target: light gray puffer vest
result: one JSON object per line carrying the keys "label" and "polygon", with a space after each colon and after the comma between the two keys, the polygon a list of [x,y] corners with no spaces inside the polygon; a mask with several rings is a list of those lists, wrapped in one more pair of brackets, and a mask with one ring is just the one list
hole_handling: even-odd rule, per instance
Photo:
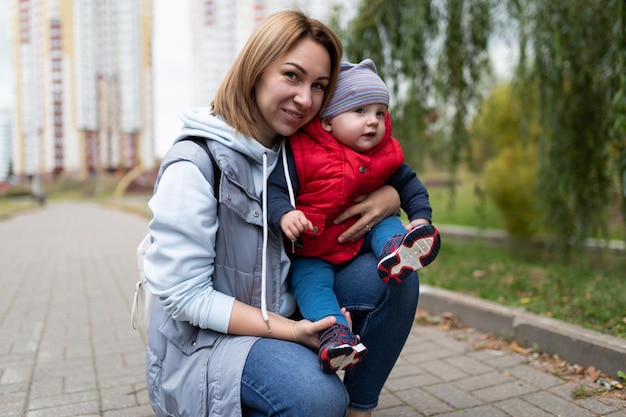
{"label": "light gray puffer vest", "polygon": [[[194,326],[189,323],[173,320],[163,309],[159,303],[155,303],[150,325],[146,364],[149,399],[157,416],[241,416],[240,392],[242,372],[249,349],[258,338],[227,335]],[[217,142],[208,141],[208,146],[221,171],[218,208],[219,228],[216,239],[215,273],[213,279],[214,288],[252,306],[261,307],[262,229],[263,225],[261,200],[257,199],[248,159],[244,156]],[[199,167],[207,181],[207,190],[211,189],[213,182],[213,168],[211,160],[204,150],[190,140],[175,143],[163,159],[157,180],[157,184],[165,169],[173,163],[183,160],[190,161]],[[279,312],[281,285],[281,262],[282,238],[268,230],[266,299],[268,311]]]}

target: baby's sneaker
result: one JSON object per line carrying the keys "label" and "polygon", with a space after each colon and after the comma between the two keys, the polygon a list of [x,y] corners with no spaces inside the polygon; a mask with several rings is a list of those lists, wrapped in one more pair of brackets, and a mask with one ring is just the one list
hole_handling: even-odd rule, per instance
{"label": "baby's sneaker", "polygon": [[336,324],[321,332],[320,333],[320,347],[318,353],[318,360],[323,371],[330,374],[353,367],[362,360],[367,353],[367,349],[345,325],[340,324]]}
{"label": "baby's sneaker", "polygon": [[385,245],[378,261],[378,271],[381,278],[386,284],[392,282],[400,284],[413,272],[428,265],[433,262],[439,251],[441,241],[438,230],[432,224],[422,224],[412,229],[405,234],[399,234],[389,239]]}

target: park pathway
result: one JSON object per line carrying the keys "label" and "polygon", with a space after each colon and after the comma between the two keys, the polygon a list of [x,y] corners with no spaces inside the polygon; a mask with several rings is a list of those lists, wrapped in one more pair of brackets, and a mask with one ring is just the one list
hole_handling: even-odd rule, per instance
{"label": "park pathway", "polygon": [[[147,221],[142,217],[92,203],[56,203],[0,221],[0,417],[73,417],[77,416],[142,417],[153,416],[147,397],[144,370],[144,341],[131,327],[129,317],[136,274],[135,248],[147,230]],[[577,385],[530,366],[525,356],[511,351],[490,349],[476,349],[467,339],[480,337],[479,333],[468,333],[462,329],[449,331],[430,325],[416,325],[380,399],[380,405],[373,417],[472,416],[476,417],[527,416],[549,417],[626,416],[626,402],[597,396],[573,401],[571,394]]]}

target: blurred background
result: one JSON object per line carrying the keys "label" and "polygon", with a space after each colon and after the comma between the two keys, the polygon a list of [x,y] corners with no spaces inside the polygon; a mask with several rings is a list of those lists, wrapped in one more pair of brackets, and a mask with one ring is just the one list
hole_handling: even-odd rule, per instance
{"label": "blurred background", "polygon": [[[623,277],[626,209],[626,7],[623,0],[373,0],[264,0],[0,0],[0,217],[59,199],[97,199],[150,217],[146,207],[160,159],[178,133],[180,114],[188,107],[208,105],[220,81],[255,26],[271,13],[288,8],[299,8],[331,25],[343,39],[347,61],[357,62],[369,56],[392,91],[391,112],[394,134],[403,145],[406,159],[429,189],[436,224],[450,226],[439,261],[420,275],[423,281],[564,319],[613,335],[626,336],[626,290]],[[489,236],[497,236],[498,247],[487,246]]]}

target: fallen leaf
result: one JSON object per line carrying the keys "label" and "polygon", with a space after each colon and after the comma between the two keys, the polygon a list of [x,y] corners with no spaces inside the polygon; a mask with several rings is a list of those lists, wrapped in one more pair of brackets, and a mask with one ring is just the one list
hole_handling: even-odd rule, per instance
{"label": "fallen leaf", "polygon": [[601,374],[602,373],[598,372],[594,366],[589,366],[586,370],[586,375],[585,379],[590,382],[595,382]]}
{"label": "fallen leaf", "polygon": [[528,349],[522,347],[517,344],[517,342],[512,342],[510,346],[511,346],[512,349],[518,353],[522,354],[526,354],[528,353]]}
{"label": "fallen leaf", "polygon": [[462,325],[454,314],[450,312],[445,312],[441,314],[440,319],[440,327],[441,327],[446,330],[455,329],[459,329],[463,327]]}

